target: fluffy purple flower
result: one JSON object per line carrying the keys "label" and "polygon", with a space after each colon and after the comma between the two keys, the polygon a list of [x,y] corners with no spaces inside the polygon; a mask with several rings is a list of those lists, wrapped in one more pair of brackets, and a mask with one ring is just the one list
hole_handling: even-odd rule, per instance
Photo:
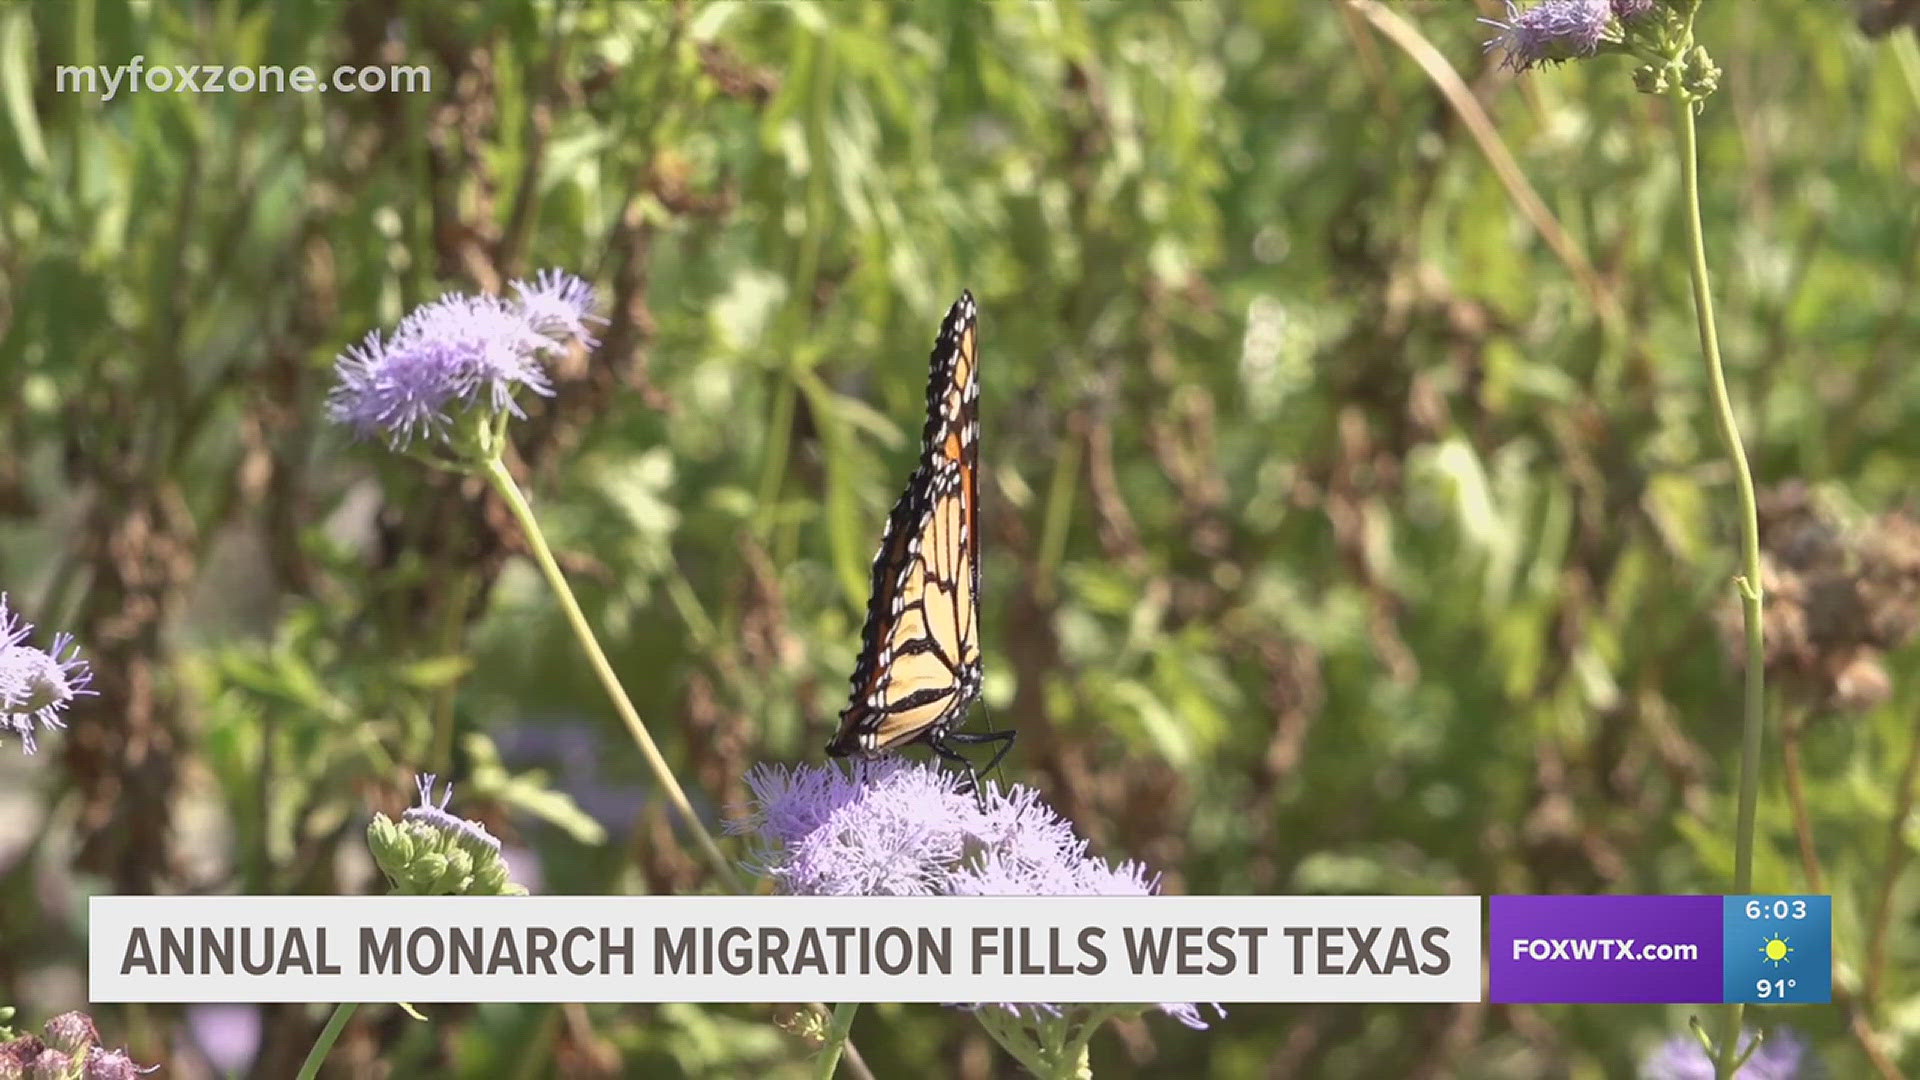
{"label": "fluffy purple flower", "polygon": [[145,1074],[158,1071],[159,1065],[142,1067],[133,1061],[124,1049],[108,1049],[96,1047],[87,1053],[84,1065],[83,1080],[132,1080]]}
{"label": "fluffy purple flower", "polygon": [[[853,765],[850,772],[836,765],[757,766],[745,778],[754,800],[746,818],[728,823],[732,833],[752,833],[756,848],[749,865],[785,893],[805,895],[1094,896],[1155,894],[1160,880],[1139,863],[1112,864],[1088,854],[1088,843],[1030,787],[988,784],[981,799],[962,789],[959,776],[932,766],[887,758]],[[1196,1005],[1165,1004],[1161,1008],[1190,1027],[1206,1027]],[[1060,1005],[1007,1004],[996,1006],[1023,1015],[1058,1018]]]}
{"label": "fluffy purple flower", "polygon": [[[1071,826],[1035,799],[1036,804],[1045,815],[1031,814],[1021,829],[1005,836],[1000,844],[987,848],[952,876],[950,895],[973,896],[1033,895],[1038,896],[1142,896],[1158,894],[1161,879],[1138,862],[1129,861],[1116,865],[1086,854],[1087,842],[1073,837]],[[1204,1030],[1209,1026],[1195,1003],[1160,1003],[1161,1010],[1191,1028]],[[1016,1013],[1059,1016],[1057,1005],[1001,1003],[994,1006]],[[1053,839],[1064,826],[1068,842],[1055,843]],[[1015,793],[1031,793],[1031,789],[1014,788]],[[1214,1009],[1223,1016],[1225,1011],[1214,1004]],[[990,802],[989,813],[997,808]]]}
{"label": "fluffy purple flower", "polygon": [[1611,0],[1612,13],[1616,19],[1623,23],[1636,21],[1652,13],[1658,5],[1659,0]]}
{"label": "fluffy purple flower", "polygon": [[520,306],[530,324],[541,333],[563,339],[577,339],[590,349],[599,345],[588,324],[606,321],[593,314],[595,295],[592,286],[576,276],[555,270],[543,270],[537,274],[533,284],[517,280],[511,285],[518,294]]}
{"label": "fluffy purple flower", "polygon": [[40,1037],[25,1035],[0,1043],[0,1080],[51,1078],[66,1080],[130,1080],[157,1071],[158,1066],[140,1067],[124,1050],[102,1047],[92,1018],[84,1013],[76,1011],[56,1016],[45,1023]]}
{"label": "fluffy purple flower", "polygon": [[1520,9],[1513,0],[1507,0],[1505,21],[1485,19],[1479,20],[1500,30],[1499,35],[1484,44],[1488,50],[1499,48],[1504,52],[1503,65],[1521,73],[1544,63],[1554,63],[1594,55],[1612,23],[1614,13],[1608,0],[1546,0],[1530,8]]}
{"label": "fluffy purple flower", "polygon": [[71,634],[56,633],[50,650],[42,650],[27,643],[34,627],[8,608],[5,594],[0,594],[0,735],[10,732],[21,739],[26,753],[33,754],[37,748],[34,736],[37,727],[56,729],[66,726],[60,715],[76,697],[92,695],[90,665],[79,656],[79,650]]}
{"label": "fluffy purple flower", "polygon": [[938,770],[911,766],[897,758],[857,765],[851,773],[834,766],[755,767],[745,779],[755,801],[749,819],[728,825],[735,832],[755,831],[759,843],[751,865],[785,893],[801,895],[927,896],[945,894],[979,813],[973,797],[960,791],[957,778]]}
{"label": "fluffy purple flower", "polygon": [[423,824],[458,838],[465,838],[497,854],[501,853],[501,843],[481,823],[459,817],[447,810],[453,793],[453,785],[449,781],[437,805],[433,799],[433,791],[437,778],[436,774],[420,774],[415,777],[421,804],[408,808],[402,815],[402,822]]}
{"label": "fluffy purple flower", "polygon": [[[1812,1058],[1806,1045],[1791,1029],[1776,1028],[1764,1038],[1759,1047],[1736,1074],[1735,1080],[1799,1080],[1814,1075]],[[1714,1065],[1698,1039],[1690,1034],[1669,1039],[1648,1056],[1641,1068],[1641,1080],[1714,1080]],[[1740,1050],[1743,1054],[1757,1036],[1753,1030],[1745,1030],[1741,1035]]]}
{"label": "fluffy purple flower", "polygon": [[71,1011],[48,1019],[43,1026],[42,1037],[46,1044],[68,1054],[82,1053],[89,1047],[99,1042],[99,1035],[91,1017],[83,1012]]}
{"label": "fluffy purple flower", "polygon": [[24,1077],[42,1051],[47,1049],[41,1040],[31,1035],[24,1035],[0,1043],[0,1080],[12,1080],[17,1077]]}
{"label": "fluffy purple flower", "polygon": [[336,361],[337,384],[328,396],[329,417],[365,436],[380,436],[397,449],[423,438],[445,438],[457,414],[476,409],[491,414],[524,415],[515,399],[521,390],[547,397],[554,393],[545,366],[547,359],[575,339],[591,347],[596,343],[587,331],[594,300],[593,288],[578,277],[557,271],[543,271],[533,284],[514,281],[515,299],[452,293],[412,310],[389,336],[373,330],[360,344],[348,347]]}

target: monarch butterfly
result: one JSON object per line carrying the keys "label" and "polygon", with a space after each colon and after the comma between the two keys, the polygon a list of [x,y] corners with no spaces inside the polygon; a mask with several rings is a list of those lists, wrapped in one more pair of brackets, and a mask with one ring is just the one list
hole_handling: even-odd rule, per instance
{"label": "monarch butterfly", "polygon": [[930,357],[927,410],[920,463],[890,515],[872,567],[871,594],[859,657],[851,678],[851,697],[826,752],[833,757],[869,758],[921,741],[941,758],[964,766],[978,791],[978,773],[954,745],[1000,744],[986,770],[990,772],[1012,746],[1014,730],[973,733],[955,732],[982,691],[982,664],[979,637],[980,536],[978,526],[978,382],[976,304],[965,290],[946,314]]}

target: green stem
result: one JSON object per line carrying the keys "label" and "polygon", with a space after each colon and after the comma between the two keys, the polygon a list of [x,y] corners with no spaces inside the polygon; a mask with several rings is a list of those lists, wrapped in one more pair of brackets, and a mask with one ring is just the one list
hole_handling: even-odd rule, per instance
{"label": "green stem", "polygon": [[1064,1023],[1060,1031],[1049,1033],[1054,1037],[1048,1038],[1044,1056],[1049,1071],[1042,1074],[1044,1080],[1091,1080],[1090,1057],[1087,1043],[1070,1039]]}
{"label": "green stem", "polygon": [[831,1026],[825,1043],[816,1059],[815,1077],[819,1080],[830,1080],[835,1075],[849,1036],[851,1025],[859,1008],[859,1002],[841,1002],[834,1007]]}
{"label": "green stem", "polygon": [[[432,700],[433,730],[429,761],[436,771],[451,773],[453,766],[454,738],[457,714],[455,706],[459,680],[450,680],[436,691]],[[464,575],[453,575],[443,614],[441,641],[442,655],[448,655],[455,651],[465,627],[469,602],[472,598],[469,578]]]}
{"label": "green stem", "polygon": [[1082,455],[1086,440],[1078,437],[1066,439],[1057,457],[1047,499],[1041,542],[1039,548],[1038,572],[1035,576],[1036,588],[1043,604],[1051,601],[1055,593],[1057,573],[1064,559],[1064,551],[1070,530]]}
{"label": "green stem", "polygon": [[297,1075],[296,1080],[314,1080],[337,1038],[357,1008],[358,1003],[345,1002],[337,1005],[329,1020],[316,1040]]}
{"label": "green stem", "polygon": [[978,1009],[975,1014],[984,1030],[1004,1049],[1034,1076],[1046,1080],[1052,1080],[1054,1074],[1041,1049],[1024,1028],[1019,1020],[991,1005]]}
{"label": "green stem", "polygon": [[780,492],[785,477],[797,391],[795,383],[788,370],[782,369],[776,373],[777,380],[766,437],[767,441],[759,493],[756,529],[769,534],[778,518]]}
{"label": "green stem", "polygon": [[1916,105],[1920,107],[1920,48],[1913,35],[1895,32],[1889,39],[1889,45],[1907,88]]}
{"label": "green stem", "polygon": [[733,867],[699,819],[620,682],[577,601],[530,508],[503,461],[495,455],[485,467],[486,474],[526,535],[534,558],[556,596],[593,669],[629,731],[661,790],[666,793],[683,826],[696,838],[707,860],[726,887],[735,894],[746,892]]}
{"label": "green stem", "polygon": [[1082,1075],[1091,1076],[1090,1063],[1090,1044],[1093,1037],[1109,1020],[1136,1011],[1132,1006],[1109,1005],[1087,1006],[1091,1011],[1065,1045],[1067,1054],[1076,1063]]}
{"label": "green stem", "polygon": [[[1683,93],[1676,91],[1674,101],[1682,167],[1691,277],[1702,352],[1708,368],[1712,400],[1724,448],[1734,470],[1740,505],[1742,572],[1736,583],[1742,603],[1745,634],[1745,692],[1735,844],[1734,894],[1751,893],[1758,786],[1764,728],[1764,649],[1762,619],[1763,594],[1756,497],[1753,481],[1726,384],[1712,308],[1700,204],[1697,138],[1693,102]],[[1715,1055],[1716,1073],[1720,1080],[1730,1079],[1737,1065],[1743,1006],[1728,1005]]]}
{"label": "green stem", "polygon": [[[80,0],[72,6],[74,63],[83,69],[95,66],[97,26],[96,0]],[[83,136],[70,141],[70,174],[67,189],[74,193],[76,203],[83,208],[87,207],[89,148]],[[74,132],[83,133],[91,129],[90,114],[99,107],[91,95],[75,94],[74,99]]]}

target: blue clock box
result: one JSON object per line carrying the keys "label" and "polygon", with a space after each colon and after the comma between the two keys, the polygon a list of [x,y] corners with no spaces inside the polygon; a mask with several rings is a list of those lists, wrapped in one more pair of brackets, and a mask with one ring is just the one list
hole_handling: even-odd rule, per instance
{"label": "blue clock box", "polygon": [[1730,1003],[1789,1004],[1830,1004],[1832,991],[1831,897],[1810,895],[1729,895],[1724,897],[1723,929],[1724,1001]]}

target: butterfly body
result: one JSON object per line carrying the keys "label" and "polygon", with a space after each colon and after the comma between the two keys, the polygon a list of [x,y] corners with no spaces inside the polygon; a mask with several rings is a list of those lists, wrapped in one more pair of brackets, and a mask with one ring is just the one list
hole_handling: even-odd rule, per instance
{"label": "butterfly body", "polygon": [[921,461],[890,515],[872,570],[872,589],[859,659],[851,678],[851,697],[826,752],[832,757],[871,757],[922,742],[943,758],[966,763],[950,744],[1001,743],[1001,755],[1013,740],[1012,730],[968,735],[957,730],[983,689],[978,612],[980,573],[978,513],[979,405],[977,311],[971,293],[963,293],[946,315],[931,355]]}

